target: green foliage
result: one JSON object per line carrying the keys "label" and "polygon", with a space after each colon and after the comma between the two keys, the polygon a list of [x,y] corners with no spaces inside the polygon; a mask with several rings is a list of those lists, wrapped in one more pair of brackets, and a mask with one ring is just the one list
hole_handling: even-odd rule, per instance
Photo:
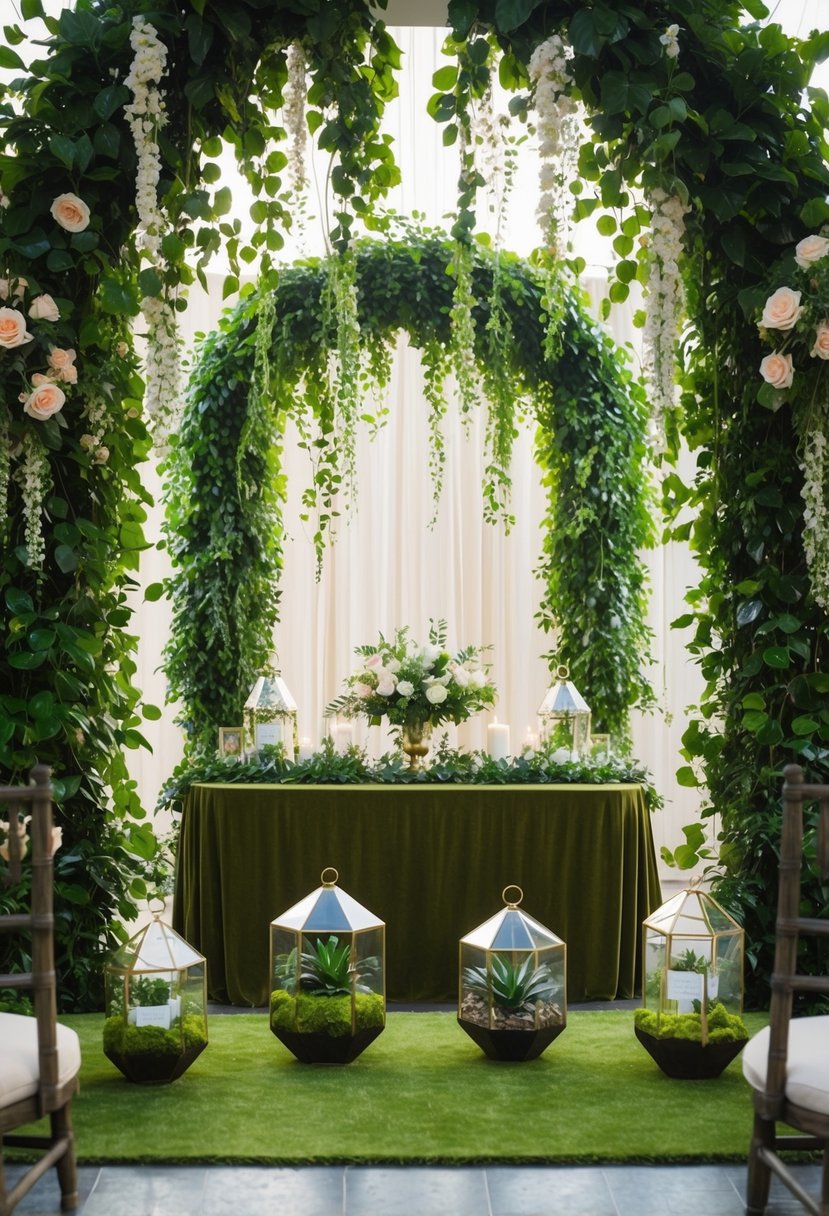
{"label": "green foliage", "polygon": [[385,1004],[382,994],[357,994],[352,1001],[351,995],[326,995],[318,996],[302,993],[292,996],[282,988],[272,992],[270,1010],[271,1029],[310,1034],[323,1033],[336,1038],[362,1030],[385,1025]]}
{"label": "green foliage", "polygon": [[[668,1014],[646,1009],[638,1009],[633,1016],[637,1028],[657,1038],[664,1039],[670,1038],[698,1042],[702,1040],[702,1024],[700,1013]],[[728,1012],[722,1004],[716,1003],[711,1006],[707,1019],[709,1043],[742,1041],[748,1039],[748,1031],[741,1017]]]}
{"label": "green foliage", "polygon": [[554,1000],[558,992],[558,985],[552,976],[547,965],[535,966],[533,957],[529,956],[520,961],[514,961],[509,956],[493,953],[488,965],[465,968],[462,975],[462,987],[509,1012],[515,1012],[533,1008],[540,1002],[549,1002]]}
{"label": "green foliage", "polygon": [[[327,264],[316,262],[282,269],[276,292],[268,415],[259,408],[257,428],[246,427],[258,297],[247,297],[204,342],[190,385],[185,415],[167,461],[168,546],[176,568],[169,585],[174,625],[164,661],[172,696],[183,703],[182,719],[195,751],[212,749],[218,723],[240,720],[242,704],[264,659],[278,611],[281,552],[279,444],[283,414],[295,417],[317,462],[305,503],[317,513],[316,539],[320,550],[333,512],[333,498],[345,479],[334,436],[334,407],[327,379],[330,352],[337,349],[338,336],[326,316]],[[510,388],[511,427],[515,411],[531,409],[538,422],[538,453],[551,498],[540,575],[545,588],[540,619],[558,640],[549,664],[567,660],[600,725],[624,740],[631,707],[651,700],[643,668],[650,638],[644,624],[645,574],[639,551],[653,539],[646,479],[643,398],[612,345],[589,318],[577,293],[562,283],[562,343],[554,362],[545,349],[542,280],[532,266],[508,254],[497,256],[499,299],[513,341],[498,353],[502,383]],[[404,241],[360,242],[355,247],[359,340],[366,360],[401,328],[433,360],[437,347],[452,347],[452,245],[436,235],[411,230]],[[489,327],[496,258],[477,246],[472,257],[476,356],[481,367],[493,362]],[[493,456],[490,484],[483,492],[497,500],[507,476]],[[449,367],[432,363],[432,384]]]}
{"label": "green foliage", "polygon": [[130,988],[130,1004],[134,1006],[153,1006],[167,1003],[170,996],[170,986],[168,982],[162,979],[151,979],[147,977],[140,977],[135,979]]}
{"label": "green foliage", "polygon": [[298,968],[296,948],[275,960],[274,976],[286,992],[293,993],[300,990],[324,997],[355,992],[372,992],[374,988],[365,981],[380,972],[380,959],[375,956],[352,960],[352,944],[349,940],[341,944],[337,935],[332,934],[327,937],[303,937],[304,949],[300,952]]}

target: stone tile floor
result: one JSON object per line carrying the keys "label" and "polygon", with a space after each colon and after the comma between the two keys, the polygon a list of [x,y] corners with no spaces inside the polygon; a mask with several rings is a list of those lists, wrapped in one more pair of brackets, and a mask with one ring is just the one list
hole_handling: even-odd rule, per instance
{"label": "stone tile floor", "polygon": [[[133,1166],[80,1167],[80,1216],[742,1216],[745,1167],[741,1164],[709,1165],[417,1167],[329,1166],[325,1167]],[[16,1216],[55,1216],[59,1211],[59,1194],[53,1170],[15,1208]],[[804,1211],[775,1179],[766,1216],[796,1216]],[[819,1165],[794,1167],[804,1185],[817,1197],[820,1183]],[[8,1167],[8,1180],[12,1183],[20,1168]]]}

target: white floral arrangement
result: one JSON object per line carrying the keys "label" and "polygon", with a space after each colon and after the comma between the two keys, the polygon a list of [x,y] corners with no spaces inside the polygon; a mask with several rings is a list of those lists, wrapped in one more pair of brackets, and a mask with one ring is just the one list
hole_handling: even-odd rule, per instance
{"label": "white floral arrangement", "polygon": [[759,371],[763,381],[757,396],[761,403],[775,411],[788,401],[795,407],[794,419],[800,439],[798,458],[803,477],[804,527],[803,538],[814,598],[829,612],[829,461],[827,457],[827,432],[829,428],[829,383],[826,366],[829,354],[829,238],[817,233],[804,238],[794,247],[794,265],[786,271],[787,282],[777,287],[766,299],[757,323],[761,339],[774,347],[760,362]]}
{"label": "white floral arrangement", "polygon": [[540,165],[540,197],[537,211],[544,240],[551,244],[567,239],[571,199],[569,192],[570,180],[575,177],[580,139],[579,105],[568,92],[572,82],[570,64],[573,54],[572,48],[558,34],[553,34],[534,50],[529,63],[529,74],[533,89],[533,105],[537,115],[536,124]]}
{"label": "white floral arrangement", "polygon": [[643,355],[644,371],[651,401],[651,436],[653,449],[663,451],[665,446],[664,421],[676,405],[676,355],[681,326],[685,311],[685,299],[681,268],[685,230],[685,216],[689,209],[679,197],[657,187],[648,191],[647,200],[651,209],[651,230],[647,245],[646,319],[643,334]]}
{"label": "white floral arrangement", "polygon": [[339,715],[348,718],[365,717],[376,726],[385,718],[393,727],[436,726],[449,721],[460,723],[476,712],[495,703],[496,691],[482,658],[483,648],[470,646],[451,654],[446,648],[446,621],[440,621],[430,628],[428,644],[420,645],[411,639],[407,627],[400,628],[389,641],[381,635],[378,644],[358,647],[355,653],[363,656],[363,664],[346,681],[346,692],[326,707],[326,716]]}

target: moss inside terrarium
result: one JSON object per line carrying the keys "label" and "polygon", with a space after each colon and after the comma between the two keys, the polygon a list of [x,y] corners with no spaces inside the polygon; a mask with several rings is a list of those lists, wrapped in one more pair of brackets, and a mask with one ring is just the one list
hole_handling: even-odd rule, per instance
{"label": "moss inside terrarium", "polygon": [[[659,1039],[678,1039],[701,1042],[703,1038],[700,1013],[669,1014],[647,1009],[638,1009],[634,1016],[635,1024],[638,1029]],[[711,1005],[708,1015],[708,1041],[712,1043],[740,1041],[749,1037],[747,1029],[741,1017],[728,1011],[720,1002]]]}
{"label": "moss inside terrarium", "polygon": [[121,1016],[108,1017],[104,1025],[103,1043],[105,1054],[128,1057],[145,1056],[175,1058],[185,1051],[206,1046],[207,1040],[205,1017],[189,1013],[171,1029],[153,1025],[137,1026],[126,1024]]}
{"label": "moss inside terrarium", "polygon": [[281,988],[271,993],[270,1012],[270,1029],[302,1033],[323,1033],[335,1037],[349,1035],[357,1031],[385,1025],[385,1004],[382,995],[374,993],[365,994],[359,993],[354,996],[354,1023],[352,1027],[352,1004],[350,995],[290,994]]}

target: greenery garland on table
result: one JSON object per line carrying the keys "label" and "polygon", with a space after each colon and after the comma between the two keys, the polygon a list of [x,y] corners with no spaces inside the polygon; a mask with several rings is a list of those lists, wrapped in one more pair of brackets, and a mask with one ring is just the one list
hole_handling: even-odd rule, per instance
{"label": "greenery garland on table", "polygon": [[[9,286],[3,305],[32,316],[31,339],[1,349],[0,482],[9,492],[0,578],[4,616],[0,751],[4,779],[21,779],[36,757],[55,766],[67,851],[58,899],[61,985],[69,1003],[93,1002],[97,962],[141,889],[135,858],[154,849],[124,764],[123,748],[142,744],[128,597],[141,547],[145,496],[138,470],[148,445],[128,327],[144,302],[169,371],[181,292],[222,244],[232,260],[227,292],[236,290],[240,266],[263,254],[266,286],[274,287],[271,260],[298,205],[281,179],[286,163],[278,111],[295,62],[307,64],[309,125],[331,154],[332,240],[344,252],[358,215],[377,225],[376,205],[398,173],[379,121],[394,88],[399,52],[363,0],[193,0],[189,3],[86,0],[47,23],[46,54],[26,72],[15,50],[24,33],[7,26],[0,65],[21,75],[0,98],[0,276]],[[573,189],[578,216],[595,214],[619,256],[611,298],[623,299],[633,277],[679,289],[666,252],[680,234],[689,324],[682,354],[682,413],[666,417],[668,451],[676,448],[679,425],[698,458],[692,486],[671,473],[664,480],[666,506],[677,513],[677,537],[690,539],[703,570],[687,619],[706,682],[703,706],[685,734],[686,783],[705,782],[711,799],[705,814],[721,816],[722,896],[745,917],[756,994],[770,969],[780,768],[793,755],[817,778],[827,777],[826,614],[813,595],[803,536],[803,477],[797,455],[808,410],[770,409],[757,394],[755,371],[763,354],[755,320],[773,263],[829,220],[825,95],[811,90],[809,110],[801,102],[812,66],[826,55],[829,34],[795,40],[760,22],[769,12],[760,0],[450,0],[449,13],[461,61],[451,87],[436,81],[435,116],[455,125],[446,97],[469,109],[485,94],[495,63],[520,119],[530,110],[530,59],[554,35],[571,48],[564,95],[583,102],[590,124]],[[246,245],[216,164],[223,137],[231,143],[256,194],[254,238]],[[48,375],[51,346],[76,355],[77,384],[64,376],[46,414],[32,377]],[[466,163],[456,239],[469,247],[478,181]],[[166,127],[135,138],[125,107],[151,112],[166,88]],[[667,223],[672,241],[636,251],[652,206],[633,202],[639,191]],[[134,235],[137,218],[161,207],[160,257]],[[64,227],[51,209],[69,194],[90,210],[86,226]],[[668,307],[653,330],[661,369],[677,312]],[[142,37],[151,62],[142,84],[133,70]],[[156,156],[159,180],[137,206],[136,176],[146,185]],[[40,0],[21,0],[23,19],[41,16]],[[466,324],[469,298],[460,290],[454,314]],[[826,416],[812,412],[809,424],[825,436]],[[339,296],[354,301],[344,274]],[[816,879],[809,899],[825,904]],[[349,357],[346,324],[339,355]],[[567,255],[549,248],[539,260]]]}
{"label": "greenery garland on table", "polygon": [[654,812],[664,804],[649,775],[641,766],[615,758],[603,759],[592,757],[561,763],[551,760],[552,746],[503,760],[495,760],[484,751],[462,752],[448,747],[443,739],[436,748],[427,765],[413,772],[400,752],[389,753],[370,761],[363,750],[353,746],[344,753],[335,752],[330,740],[325,740],[321,748],[308,759],[292,762],[286,759],[280,748],[264,748],[260,759],[243,761],[217,756],[180,764],[160,792],[159,807],[177,815],[181,813],[189,788],[199,783],[284,784],[472,784],[495,785],[518,784],[636,784],[642,787],[648,809]]}
{"label": "greenery garland on table", "polygon": [[[339,337],[326,315],[327,261],[283,268],[273,300],[275,314],[266,407],[248,393],[261,297],[248,296],[204,343],[197,361],[179,434],[172,437],[167,467],[168,535],[175,568],[170,584],[174,615],[165,669],[195,753],[214,750],[218,725],[241,720],[243,703],[267,654],[277,615],[281,558],[280,504],[283,488],[278,464],[284,416],[298,418],[310,454],[322,452],[303,500],[318,513],[317,544],[335,515],[345,472],[337,458],[342,445],[328,441],[336,419],[328,377],[330,354]],[[475,357],[481,368],[498,364],[497,429],[513,431],[520,412],[537,422],[537,451],[549,498],[539,576],[543,586],[539,622],[556,636],[551,664],[564,662],[591,706],[596,729],[610,732],[623,746],[631,706],[649,702],[650,690],[643,672],[649,637],[645,622],[645,577],[640,551],[653,536],[645,464],[645,401],[612,343],[590,319],[577,294],[560,282],[561,343],[554,359],[545,352],[542,280],[529,264],[503,252],[497,256],[497,279],[509,343],[492,338],[490,303],[496,275],[496,255],[476,245],[470,264],[474,303]],[[391,362],[377,356],[401,328],[425,355],[432,392],[431,436],[441,452],[439,417],[445,407],[439,386],[453,361],[451,243],[438,235],[410,230],[405,240],[363,241],[354,246],[359,351],[365,371],[354,383],[364,394],[368,377],[384,388]],[[490,496],[508,480],[508,469],[499,467],[498,476],[483,489]]]}

